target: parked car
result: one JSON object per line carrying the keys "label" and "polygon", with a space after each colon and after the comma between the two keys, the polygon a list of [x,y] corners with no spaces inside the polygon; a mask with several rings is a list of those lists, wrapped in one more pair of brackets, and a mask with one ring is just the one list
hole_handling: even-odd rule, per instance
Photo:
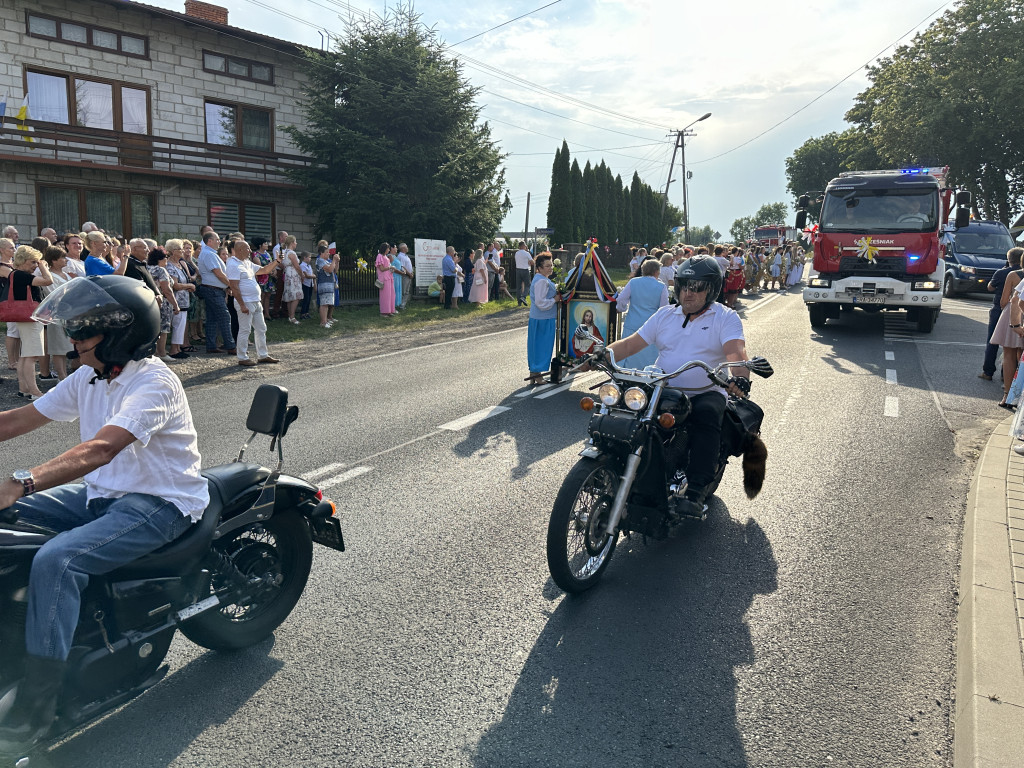
{"label": "parked car", "polygon": [[951,238],[948,242],[945,257],[946,271],[942,293],[947,297],[974,291],[987,291],[987,284],[997,270],[1006,265],[1006,252],[1014,247],[1014,241],[1006,227],[1000,221],[971,221],[968,226],[950,232]]}

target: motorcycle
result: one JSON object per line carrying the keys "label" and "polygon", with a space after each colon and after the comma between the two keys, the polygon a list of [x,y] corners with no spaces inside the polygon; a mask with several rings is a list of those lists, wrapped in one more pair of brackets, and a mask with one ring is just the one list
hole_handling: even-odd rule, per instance
{"label": "motorcycle", "polygon": [[[611,377],[598,387],[598,399],[583,397],[580,407],[592,413],[588,427],[589,439],[556,495],[549,521],[546,546],[549,570],[555,583],[567,593],[580,593],[594,586],[608,566],[620,534],[638,534],[654,539],[668,538],[687,518],[676,510],[688,487],[685,468],[691,436],[686,426],[692,403],[681,390],[667,387],[667,381],[688,370],[703,367],[712,383],[723,388],[728,384],[723,372],[728,368],[744,368],[765,379],[775,373],[766,359],[758,357],[743,362],[730,362],[714,367],[696,359],[667,374],[653,365],[641,370],[621,368],[601,341],[582,328],[577,330],[572,343],[596,343],[589,364]],[[720,452],[713,481],[705,493],[710,499],[723,477],[730,456],[743,457],[744,487],[748,497],[755,498],[763,483],[767,450],[758,436],[764,413],[753,401],[729,396],[723,420]]]}
{"label": "motorcycle", "polygon": [[[139,560],[103,576],[91,578],[82,596],[81,610],[55,721],[42,742],[51,741],[136,697],[162,680],[169,668],[163,662],[177,630],[202,647],[217,651],[238,650],[265,640],[286,619],[301,596],[311,570],[313,543],[339,551],[346,549],[335,507],[317,488],[298,477],[283,474],[283,438],[298,415],[298,406],[288,406],[288,390],[282,387],[264,384],[257,389],[245,425],[251,432],[234,462],[203,471],[209,483],[210,503],[200,520],[183,536]],[[0,650],[0,720],[10,711],[23,670],[29,572],[34,553],[56,534],[49,530],[17,521],[13,508],[0,512]],[[269,436],[279,461],[273,470],[242,460],[256,434]]]}

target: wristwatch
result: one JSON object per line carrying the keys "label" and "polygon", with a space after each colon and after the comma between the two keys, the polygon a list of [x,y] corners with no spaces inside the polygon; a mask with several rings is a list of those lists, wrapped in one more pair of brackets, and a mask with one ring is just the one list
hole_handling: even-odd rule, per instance
{"label": "wristwatch", "polygon": [[35,478],[30,470],[18,470],[12,473],[12,479],[19,482],[23,485],[25,497],[35,492]]}

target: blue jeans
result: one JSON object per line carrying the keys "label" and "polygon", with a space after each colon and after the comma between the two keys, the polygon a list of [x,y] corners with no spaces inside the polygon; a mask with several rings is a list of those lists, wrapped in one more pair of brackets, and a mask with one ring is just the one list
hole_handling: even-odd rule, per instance
{"label": "blue jeans", "polygon": [[30,572],[26,629],[26,650],[31,655],[63,660],[68,657],[80,613],[81,595],[91,576],[104,574],[130,563],[179,537],[190,528],[192,520],[171,503],[153,495],[132,493],[117,499],[94,499],[87,503],[85,484],[66,484],[25,497],[12,506],[23,521],[61,532],[41,547],[34,557]]}
{"label": "blue jeans", "polygon": [[207,285],[199,285],[200,294],[206,305],[206,312],[205,331],[207,351],[217,348],[217,334],[220,333],[224,348],[233,352],[235,348],[235,337],[231,332],[231,320],[226,304],[226,295],[223,289],[219,290]]}

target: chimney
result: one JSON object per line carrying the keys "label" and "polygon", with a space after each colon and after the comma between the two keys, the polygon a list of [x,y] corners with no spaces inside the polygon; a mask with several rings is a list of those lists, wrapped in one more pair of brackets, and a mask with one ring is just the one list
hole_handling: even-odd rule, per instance
{"label": "chimney", "polygon": [[228,9],[223,7],[197,0],[185,0],[185,14],[197,18],[223,25],[228,25]]}

